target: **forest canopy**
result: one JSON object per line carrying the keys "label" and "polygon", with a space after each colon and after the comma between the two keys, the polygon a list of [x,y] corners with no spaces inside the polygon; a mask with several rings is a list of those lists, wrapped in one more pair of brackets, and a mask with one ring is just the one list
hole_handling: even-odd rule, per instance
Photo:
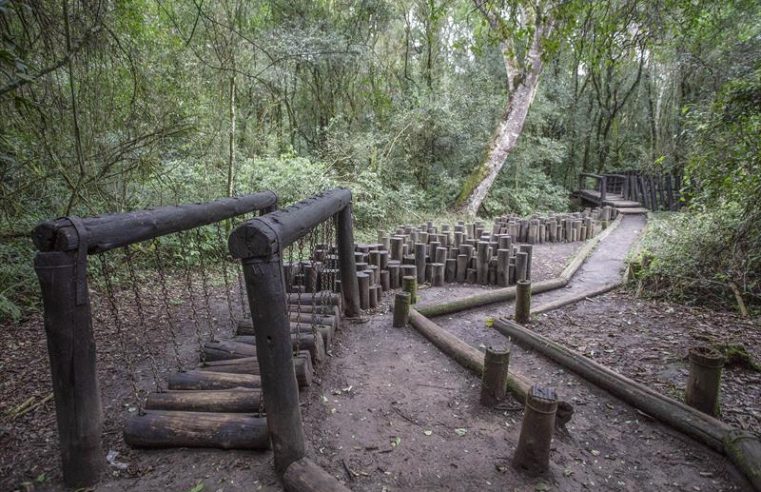
{"label": "forest canopy", "polygon": [[[36,300],[28,233],[39,220],[70,214],[91,215],[274,189],[284,204],[334,185],[348,185],[355,193],[357,227],[366,228],[458,210],[485,216],[567,209],[579,173],[629,169],[660,173],[684,173],[691,220],[675,217],[648,246],[655,258],[641,274],[655,285],[693,298],[706,290],[721,304],[731,301],[730,284],[751,304],[759,304],[761,164],[761,21],[758,2],[685,0],[537,1],[505,0],[207,1],[135,0],[0,1],[0,234],[0,316],[17,318]],[[696,251],[692,236],[711,242],[711,258]],[[689,265],[679,259],[700,258]],[[693,232],[673,235],[675,228]]]}

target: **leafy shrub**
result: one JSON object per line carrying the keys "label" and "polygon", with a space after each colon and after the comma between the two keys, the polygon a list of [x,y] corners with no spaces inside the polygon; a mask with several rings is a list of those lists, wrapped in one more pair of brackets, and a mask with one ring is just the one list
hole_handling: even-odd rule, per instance
{"label": "leafy shrub", "polygon": [[742,294],[744,301],[750,307],[761,307],[761,257],[757,254],[750,254],[737,239],[745,218],[739,206],[724,206],[713,210],[657,214],[649,223],[639,257],[633,260],[642,267],[636,276],[641,283],[641,291],[650,296],[669,298],[681,302],[711,306],[715,308],[730,308],[737,305],[732,285]]}

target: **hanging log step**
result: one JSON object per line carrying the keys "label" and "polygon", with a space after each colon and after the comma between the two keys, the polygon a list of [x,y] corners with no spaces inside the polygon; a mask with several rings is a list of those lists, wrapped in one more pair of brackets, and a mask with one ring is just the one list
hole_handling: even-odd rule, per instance
{"label": "hanging log step", "polygon": [[[204,360],[211,361],[229,360],[256,356],[256,350],[254,337],[243,338],[247,343],[235,339],[231,340],[208,342],[204,345]],[[303,349],[309,351],[312,359],[312,364],[316,365],[322,362],[325,357],[324,343],[321,335],[318,331],[316,335],[312,333],[291,336],[292,345],[294,349],[299,350]],[[315,343],[315,337],[318,339],[319,343]]]}
{"label": "hanging log step", "polygon": [[[318,313],[306,312],[302,312],[300,313],[291,311],[288,315],[292,325],[296,323],[321,325],[330,326],[335,330],[338,326],[338,318],[333,315],[327,315]],[[238,334],[254,334],[254,329],[252,319],[243,319],[238,322],[237,330]]]}
{"label": "hanging log step", "polygon": [[[292,335],[303,334],[311,334],[315,329],[322,335],[325,351],[329,351],[332,345],[332,341],[335,331],[334,325],[305,323],[291,322],[290,327],[290,332]],[[255,330],[251,321],[239,323],[236,333],[237,336],[251,336],[255,335]]]}
{"label": "hanging log step", "polygon": [[338,306],[330,304],[326,305],[299,304],[294,302],[293,303],[289,302],[288,307],[288,311],[291,313],[314,313],[322,315],[328,315],[335,316],[340,319],[340,310]]}
{"label": "hanging log step", "polygon": [[173,390],[219,390],[237,388],[261,388],[261,377],[247,374],[236,374],[206,371],[193,370],[184,372],[176,373],[170,376],[168,380],[168,389]]}
{"label": "hanging log step", "polygon": [[249,449],[264,450],[270,447],[269,435],[265,418],[247,414],[229,413],[148,411],[143,415],[134,416],[127,420],[124,436],[126,443],[132,447],[149,448],[198,447],[228,449]]}
{"label": "hanging log step", "polygon": [[145,406],[146,410],[154,410],[200,412],[247,413],[259,413],[261,409],[261,391],[257,389],[235,389],[231,390],[224,390],[200,391],[196,390],[176,391],[166,391],[158,393],[153,393],[148,396]]}
{"label": "hanging log step", "polygon": [[316,293],[288,293],[288,303],[291,304],[314,305],[330,305],[341,306],[341,296],[335,293],[324,291]]}
{"label": "hanging log step", "polygon": [[[291,334],[291,338],[293,349],[298,351],[305,350],[309,352],[312,359],[312,365],[319,365],[326,357],[325,345],[322,334],[318,331],[314,333]],[[254,348],[254,355],[256,355],[255,350],[255,336],[237,336],[225,343],[232,344],[232,343],[239,344],[248,345]]]}
{"label": "hanging log step", "polygon": [[[257,357],[246,357],[244,358],[206,362],[197,370],[227,373],[260,375],[260,368]],[[313,373],[313,367],[311,363],[311,357],[308,351],[302,351],[294,355],[294,367],[299,386],[303,387],[307,387],[311,385]]]}

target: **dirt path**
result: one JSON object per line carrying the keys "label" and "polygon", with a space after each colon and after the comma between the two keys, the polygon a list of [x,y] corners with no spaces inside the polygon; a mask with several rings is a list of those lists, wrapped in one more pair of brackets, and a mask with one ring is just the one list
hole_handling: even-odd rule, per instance
{"label": "dirt path", "polygon": [[[483,410],[478,404],[479,380],[436,349],[412,329],[391,329],[389,313],[373,316],[367,324],[348,326],[341,335],[320,387],[313,389],[303,410],[312,454],[317,462],[357,490],[584,490],[591,488],[609,490],[747,490],[747,483],[723,457],[686,437],[662,425],[535,353],[513,346],[511,368],[538,383],[555,386],[562,398],[571,401],[577,411],[566,432],[557,435],[553,444],[551,476],[536,480],[514,472],[508,463],[517,442],[522,414],[521,406],[514,401],[501,410]],[[581,279],[555,295],[582,291],[620,278],[624,257],[645,222],[640,218],[627,218],[596,252],[597,257],[579,271]],[[509,314],[513,307],[498,305],[439,318],[435,321],[473,346],[504,345],[507,339],[485,326],[485,317]],[[558,250],[543,245],[535,248],[535,260],[544,267],[533,279],[540,280],[558,275],[565,261],[557,262]],[[479,289],[470,287],[447,287],[420,291],[425,302],[473,293]],[[547,267],[549,257],[555,266]]]}

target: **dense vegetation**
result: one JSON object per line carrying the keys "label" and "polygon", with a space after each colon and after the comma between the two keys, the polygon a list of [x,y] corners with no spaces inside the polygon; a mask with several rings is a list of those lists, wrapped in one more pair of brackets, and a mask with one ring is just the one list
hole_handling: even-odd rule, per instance
{"label": "dense vegetation", "polygon": [[[0,0],[0,234],[0,316],[18,317],[36,299],[28,231],[41,219],[70,214],[84,215],[211,198],[268,188],[275,189],[286,203],[337,183],[351,186],[357,197],[357,221],[360,228],[441,213],[458,205],[482,179],[499,123],[510,113],[511,97],[532,73],[526,62],[533,46],[539,50],[541,67],[523,130],[479,209],[481,215],[568,208],[567,194],[581,171],[640,169],[664,172],[684,169],[693,179],[691,217],[674,219],[648,250],[663,261],[651,261],[642,276],[671,280],[667,290],[694,297],[707,287],[726,304],[730,281],[750,304],[759,304],[759,181],[760,22],[757,3],[674,0],[550,1],[387,0],[253,1],[94,0],[28,1]],[[674,234],[676,228],[704,237],[716,251],[731,252],[690,266],[690,276],[706,281],[678,284],[668,273],[684,265],[679,258],[701,257],[689,234]]]}

